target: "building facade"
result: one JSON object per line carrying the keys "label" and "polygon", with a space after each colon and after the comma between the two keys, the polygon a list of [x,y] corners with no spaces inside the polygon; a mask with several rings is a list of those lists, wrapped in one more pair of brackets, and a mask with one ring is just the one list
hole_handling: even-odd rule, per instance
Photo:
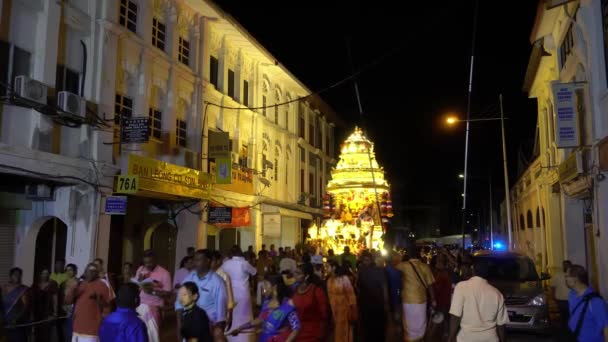
{"label": "building facade", "polygon": [[[608,79],[606,75],[608,2],[597,0],[573,1],[550,9],[544,1],[540,2],[536,20],[531,37],[533,47],[524,87],[531,97],[537,100],[538,107],[537,158],[512,189],[514,226],[517,230],[515,242],[517,248],[525,251],[532,242],[533,255],[544,254],[543,266],[554,269],[559,267],[562,260],[567,259],[584,266],[590,271],[592,283],[605,296],[608,292],[608,252],[600,247],[606,244],[608,229],[608,183],[604,181],[606,170],[606,138],[608,134]],[[573,110],[566,112],[562,111],[563,101],[571,101]],[[568,139],[573,140],[574,144],[563,143]],[[575,125],[563,126],[569,120]],[[539,226],[540,237],[536,237],[536,232]],[[533,221],[535,228],[528,228]]]}
{"label": "building facade", "polygon": [[[2,93],[0,143],[1,198],[0,259],[0,283],[7,277],[9,268],[15,265],[25,270],[24,283],[30,283],[36,273],[63,258],[82,267],[97,256],[107,260],[108,269],[118,273],[126,260],[138,264],[145,249],[155,249],[161,264],[174,271],[188,247],[224,249],[236,243],[245,248],[250,245],[259,249],[262,244],[292,247],[303,240],[303,228],[322,215],[321,202],[335,154],[334,126],[341,122],[331,108],[293,76],[237,22],[210,1],[158,0],[73,0],[58,2],[35,0],[0,0],[0,89]],[[232,184],[214,184],[216,161],[209,155],[209,136],[216,132],[228,133]],[[243,224],[214,225],[207,223],[212,207],[236,208],[246,211],[250,219]],[[106,200],[114,195],[127,196],[125,215],[106,214]],[[144,142],[128,135],[128,128],[137,123],[146,123]],[[123,189],[124,180],[138,182],[132,189]]]}

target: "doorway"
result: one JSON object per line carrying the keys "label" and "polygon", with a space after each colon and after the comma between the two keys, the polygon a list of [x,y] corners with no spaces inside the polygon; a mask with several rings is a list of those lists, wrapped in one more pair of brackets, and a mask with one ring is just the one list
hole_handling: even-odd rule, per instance
{"label": "doorway", "polygon": [[225,228],[220,230],[219,235],[219,251],[224,255],[230,251],[235,244],[240,246],[241,242],[241,238],[240,233],[237,228]]}
{"label": "doorway", "polygon": [[67,240],[67,225],[62,221],[56,217],[52,217],[43,224],[37,234],[35,247],[34,270],[34,282],[42,270],[47,270],[52,273],[53,271],[54,264],[56,260],[65,260]]}

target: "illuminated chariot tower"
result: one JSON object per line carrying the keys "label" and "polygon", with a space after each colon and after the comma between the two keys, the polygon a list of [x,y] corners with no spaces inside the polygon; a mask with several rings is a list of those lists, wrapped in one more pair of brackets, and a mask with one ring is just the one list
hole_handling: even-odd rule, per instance
{"label": "illuminated chariot tower", "polygon": [[338,253],[342,251],[345,246],[349,246],[354,253],[366,248],[382,249],[383,245],[384,226],[393,215],[389,191],[389,185],[385,178],[384,170],[378,163],[375,156],[374,145],[363,133],[357,126],[354,131],[341,145],[339,162],[331,172],[332,179],[328,182],[327,193],[324,198],[324,208],[326,212],[326,218],[321,227],[312,226],[309,230],[309,242],[318,246],[325,250],[333,249]]}

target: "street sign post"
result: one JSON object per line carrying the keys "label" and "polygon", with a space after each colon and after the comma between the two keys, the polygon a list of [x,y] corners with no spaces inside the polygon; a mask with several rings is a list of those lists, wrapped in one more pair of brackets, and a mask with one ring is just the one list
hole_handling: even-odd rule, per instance
{"label": "street sign post", "polygon": [[106,199],[104,212],[108,215],[125,215],[127,208],[127,196],[108,196]]}
{"label": "street sign post", "polygon": [[128,144],[129,143],[146,143],[149,141],[150,131],[150,122],[148,117],[137,117],[135,118],[124,118],[122,121],[122,130],[121,135],[122,143]]}

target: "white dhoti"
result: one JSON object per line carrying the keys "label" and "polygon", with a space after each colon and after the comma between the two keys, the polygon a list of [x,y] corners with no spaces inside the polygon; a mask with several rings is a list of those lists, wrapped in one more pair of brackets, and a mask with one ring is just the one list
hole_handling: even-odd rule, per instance
{"label": "white dhoti", "polygon": [[[233,285],[233,290],[235,298],[236,305],[233,310],[233,317],[231,330],[249,322],[253,319],[252,306],[252,302],[251,297],[249,293],[249,288],[244,289]],[[236,336],[231,336],[227,337],[229,342],[246,342],[251,341],[253,335],[245,333],[242,333]]]}
{"label": "white dhoti", "polygon": [[402,317],[404,333],[404,337],[405,341],[415,341],[419,340],[423,338],[425,334],[427,322],[427,303],[421,304],[403,304],[403,315]]}
{"label": "white dhoti", "polygon": [[146,325],[148,336],[149,342],[159,342],[159,333],[157,324],[155,318],[147,304],[140,304],[136,310],[140,318]]}
{"label": "white dhoti", "polygon": [[99,338],[97,336],[93,336],[77,334],[73,334],[72,337],[72,342],[99,342]]}

